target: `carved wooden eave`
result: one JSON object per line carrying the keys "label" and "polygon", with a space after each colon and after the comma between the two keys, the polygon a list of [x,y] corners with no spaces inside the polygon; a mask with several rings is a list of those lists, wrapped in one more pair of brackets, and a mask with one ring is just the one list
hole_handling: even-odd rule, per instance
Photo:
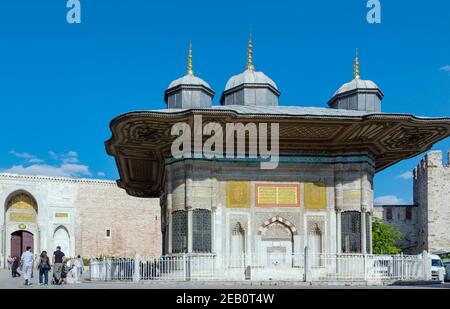
{"label": "carved wooden eave", "polygon": [[105,142],[107,153],[115,157],[120,177],[116,183],[130,195],[140,197],[159,197],[164,190],[164,158],[170,157],[171,142],[177,137],[170,134],[173,123],[184,122],[193,125],[194,115],[202,115],[203,124],[210,122],[221,123],[224,129],[226,123],[237,122],[245,124],[249,122],[258,123],[279,123],[280,131],[280,155],[313,152],[341,153],[346,152],[367,152],[372,155],[378,172],[402,160],[414,157],[429,150],[432,146],[450,135],[450,118],[424,118],[406,114],[365,114],[357,116],[304,114],[298,115],[268,114],[259,113],[251,114],[247,113],[243,114],[230,110],[220,110],[212,108],[175,111],[141,111],[128,113],[115,118],[110,124],[112,135],[111,139]]}

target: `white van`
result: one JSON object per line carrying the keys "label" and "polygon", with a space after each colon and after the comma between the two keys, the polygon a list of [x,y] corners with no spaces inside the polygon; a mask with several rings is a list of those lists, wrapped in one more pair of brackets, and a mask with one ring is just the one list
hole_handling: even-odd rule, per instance
{"label": "white van", "polygon": [[446,275],[446,271],[441,259],[438,255],[436,255],[432,254],[431,256],[430,254],[432,266],[431,264],[431,266],[432,280],[441,281],[439,282],[444,282]]}

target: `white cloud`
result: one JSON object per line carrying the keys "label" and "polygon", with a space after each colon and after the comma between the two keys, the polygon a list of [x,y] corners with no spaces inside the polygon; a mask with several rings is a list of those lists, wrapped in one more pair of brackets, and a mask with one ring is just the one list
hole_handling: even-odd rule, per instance
{"label": "white cloud", "polygon": [[24,159],[28,162],[26,163],[42,163],[45,161],[40,159],[36,156],[26,152],[22,152],[22,153],[11,150],[9,153],[20,159]]}
{"label": "white cloud", "polygon": [[33,159],[37,157],[33,155],[25,152],[21,153],[17,152],[13,150],[12,149],[9,153],[13,155],[18,158],[27,159]]}
{"label": "white cloud", "polygon": [[5,169],[0,169],[0,172],[23,174],[51,176],[72,177],[76,178],[81,177],[90,176],[92,175],[87,165],[80,164],[78,158],[78,153],[74,151],[59,154],[53,151],[47,151],[50,158],[57,162],[54,164],[48,164],[43,160],[39,159],[37,156],[24,152],[20,153],[13,150],[9,152],[16,157],[21,159],[25,159],[26,163],[17,164]]}
{"label": "white cloud", "polygon": [[107,175],[103,172],[98,172],[97,175],[99,177],[104,177]]}
{"label": "white cloud", "polygon": [[79,163],[79,161],[77,157],[70,157],[62,159],[64,164],[74,164]]}
{"label": "white cloud", "polygon": [[382,196],[377,198],[374,200],[374,204],[379,205],[400,205],[405,204],[405,201],[401,198],[398,197],[394,195],[385,195],[387,196]]}
{"label": "white cloud", "polygon": [[407,180],[413,179],[413,173],[411,171],[407,171],[405,172],[400,175],[396,177],[396,179],[400,179]]}
{"label": "white cloud", "polygon": [[74,151],[69,151],[67,154],[68,157],[77,157],[78,155],[78,153]]}
{"label": "white cloud", "polygon": [[89,171],[89,167],[85,165],[75,164],[63,164],[60,166],[53,166],[45,164],[35,164],[30,166],[16,165],[11,167],[7,169],[1,170],[1,172],[10,173],[23,174],[34,175],[53,176],[70,177],[74,177],[91,176],[91,172]]}
{"label": "white cloud", "polygon": [[28,163],[43,163],[46,161],[36,158],[28,160]]}
{"label": "white cloud", "polygon": [[49,156],[54,160],[58,160],[59,158],[58,154],[53,151],[48,151]]}
{"label": "white cloud", "polygon": [[450,72],[450,65],[446,65],[442,67],[441,66],[440,71],[446,72]]}

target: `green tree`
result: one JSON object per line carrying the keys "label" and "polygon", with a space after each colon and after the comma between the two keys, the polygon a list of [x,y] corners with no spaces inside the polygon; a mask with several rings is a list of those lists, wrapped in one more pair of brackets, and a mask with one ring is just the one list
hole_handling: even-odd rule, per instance
{"label": "green tree", "polygon": [[401,239],[402,235],[399,228],[385,223],[380,219],[374,218],[372,225],[372,232],[373,254],[398,254],[402,251],[395,244]]}

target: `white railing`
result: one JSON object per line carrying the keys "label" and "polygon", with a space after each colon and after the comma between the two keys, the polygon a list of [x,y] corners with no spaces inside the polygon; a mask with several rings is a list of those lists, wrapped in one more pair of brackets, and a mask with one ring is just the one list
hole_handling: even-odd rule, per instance
{"label": "white railing", "polygon": [[397,256],[381,255],[345,254],[312,254],[312,277],[314,281],[327,281],[331,280],[354,281],[384,281],[425,280],[425,258],[421,255],[415,256],[395,255]]}
{"label": "white railing", "polygon": [[426,254],[415,256],[395,255],[331,254],[321,254],[307,253],[305,254],[275,254],[244,256],[218,256],[211,254],[185,254],[165,256],[158,258],[141,257],[137,256],[133,259],[98,259],[90,261],[90,280],[108,280],[150,281],[154,280],[169,281],[182,281],[197,280],[206,281],[213,280],[236,281],[250,279],[255,281],[276,280],[309,281],[381,281],[426,280],[428,271],[427,264],[431,263]]}

